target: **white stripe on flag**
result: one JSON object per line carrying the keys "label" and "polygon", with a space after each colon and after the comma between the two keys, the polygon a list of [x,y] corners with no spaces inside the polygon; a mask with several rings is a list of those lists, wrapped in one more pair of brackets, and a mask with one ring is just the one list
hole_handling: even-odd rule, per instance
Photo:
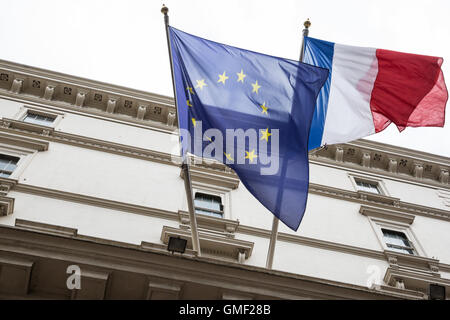
{"label": "white stripe on flag", "polygon": [[344,143],[373,134],[375,130],[372,115],[370,108],[370,97],[378,70],[378,64],[376,56],[376,49],[372,48],[366,48],[335,44],[332,68],[332,74],[329,99],[327,112],[322,140],[322,144]]}

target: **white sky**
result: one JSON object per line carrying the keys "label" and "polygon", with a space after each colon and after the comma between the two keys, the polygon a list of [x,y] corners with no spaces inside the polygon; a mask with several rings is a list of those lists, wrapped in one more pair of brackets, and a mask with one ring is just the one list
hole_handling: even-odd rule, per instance
{"label": "white sky", "polygon": [[[0,59],[6,60],[155,93],[172,96],[172,87],[163,17],[160,11],[163,2],[168,6],[171,25],[190,33],[216,41],[268,54],[298,60],[300,50],[303,21],[308,17],[311,21],[310,36],[338,43],[444,57],[443,74],[450,80],[450,0],[412,1],[386,0],[364,1],[359,0],[257,1],[234,0],[212,1],[166,0],[162,1],[140,0],[0,0]],[[400,134],[393,125],[369,139],[450,157],[450,117],[447,111],[446,128],[408,128]]]}

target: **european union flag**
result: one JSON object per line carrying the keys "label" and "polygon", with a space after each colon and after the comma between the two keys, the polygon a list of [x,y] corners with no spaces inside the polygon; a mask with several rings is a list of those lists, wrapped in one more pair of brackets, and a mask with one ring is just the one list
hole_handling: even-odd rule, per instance
{"label": "european union flag", "polygon": [[169,31],[172,54],[179,121],[182,139],[183,153],[189,152],[201,157],[212,158],[224,163],[233,169],[247,189],[269,210],[293,230],[297,230],[306,208],[309,181],[308,142],[311,121],[315,107],[316,98],[328,76],[328,70],[291,60],[274,57],[218,43],[197,37],[171,27]]}

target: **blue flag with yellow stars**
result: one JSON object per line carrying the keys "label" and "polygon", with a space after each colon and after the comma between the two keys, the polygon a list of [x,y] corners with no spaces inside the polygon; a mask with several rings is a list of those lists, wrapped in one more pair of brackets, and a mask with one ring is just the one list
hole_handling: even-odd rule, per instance
{"label": "blue flag with yellow stars", "polygon": [[188,152],[200,157],[216,159],[232,168],[245,186],[263,205],[291,229],[297,230],[306,208],[309,180],[308,145],[309,132],[317,95],[328,77],[328,70],[291,60],[275,57],[238,48],[207,40],[170,27],[169,34],[173,62],[176,96],[183,156]]}

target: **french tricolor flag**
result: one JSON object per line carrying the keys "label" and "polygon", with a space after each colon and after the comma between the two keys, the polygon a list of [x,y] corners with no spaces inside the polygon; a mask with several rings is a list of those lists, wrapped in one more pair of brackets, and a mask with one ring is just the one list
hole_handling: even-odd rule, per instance
{"label": "french tricolor flag", "polygon": [[379,49],[343,45],[307,37],[304,37],[304,55],[303,62],[326,68],[330,70],[329,76],[317,99],[316,108],[311,125],[309,144],[309,151],[326,144],[344,143],[382,131],[392,122],[402,131],[407,126],[413,127],[430,126],[440,127],[444,126],[445,110],[448,95],[441,67],[444,59],[437,57],[411,54]]}

